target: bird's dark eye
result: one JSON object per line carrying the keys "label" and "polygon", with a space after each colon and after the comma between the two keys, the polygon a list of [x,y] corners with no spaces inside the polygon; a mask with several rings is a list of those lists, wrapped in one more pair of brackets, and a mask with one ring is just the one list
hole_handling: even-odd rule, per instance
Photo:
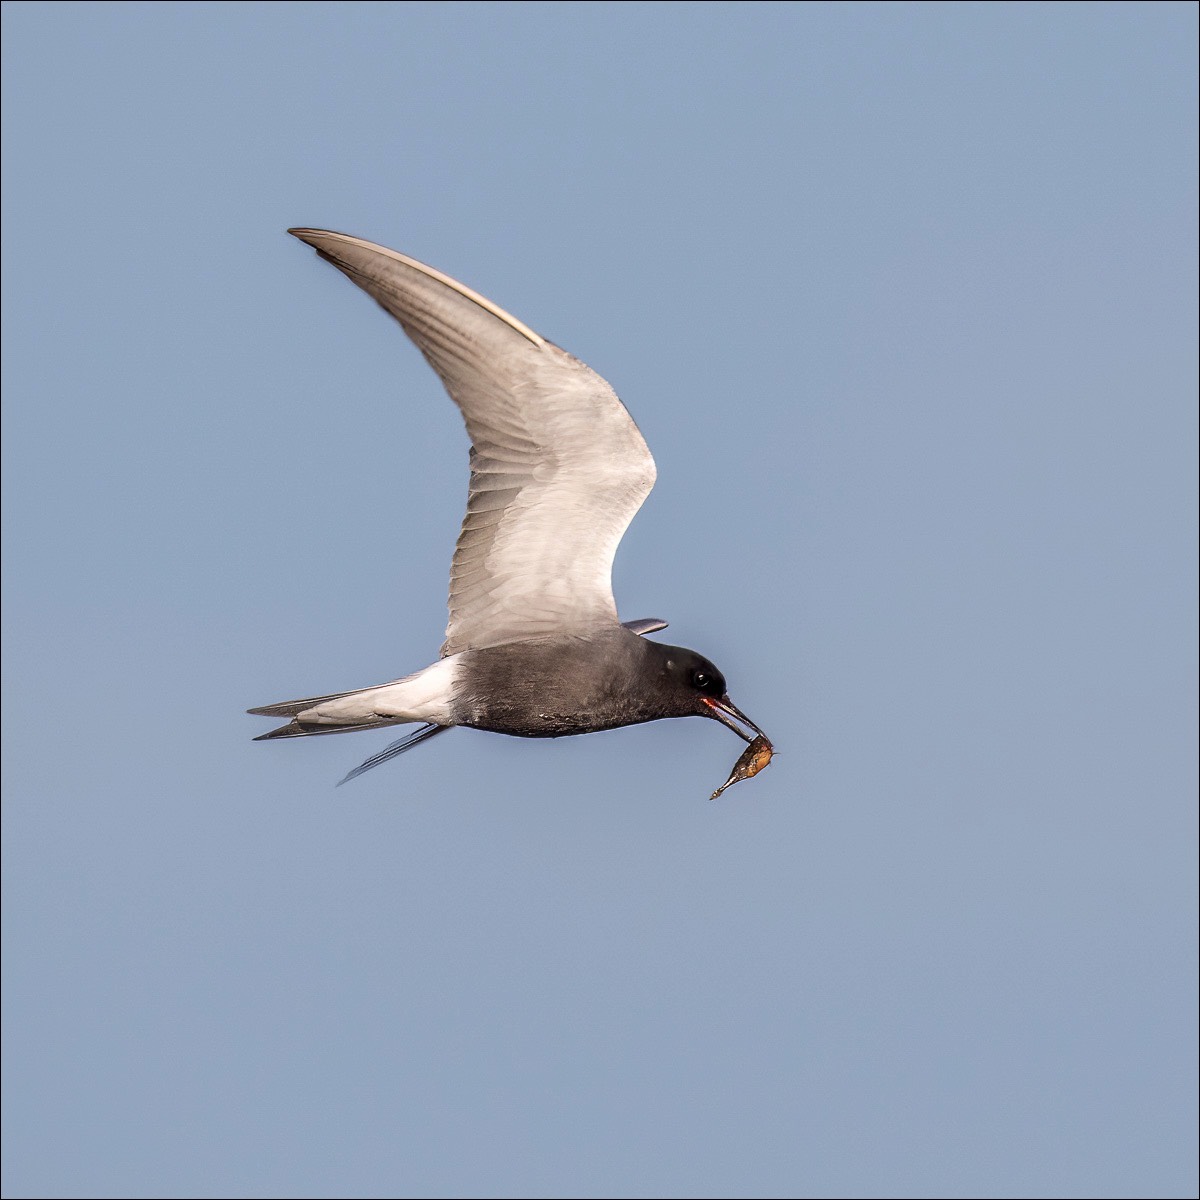
{"label": "bird's dark eye", "polygon": [[695,670],[692,675],[692,684],[698,690],[704,693],[718,696],[724,691],[723,680],[714,674],[703,670]]}

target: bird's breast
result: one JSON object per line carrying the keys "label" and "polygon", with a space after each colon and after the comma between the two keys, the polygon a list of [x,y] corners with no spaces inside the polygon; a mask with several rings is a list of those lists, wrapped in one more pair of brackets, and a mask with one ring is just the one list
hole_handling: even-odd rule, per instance
{"label": "bird's breast", "polygon": [[454,702],[455,724],[523,737],[561,737],[637,724],[662,715],[641,702],[630,660],[638,651],[636,636],[621,630],[622,637],[549,639],[508,644],[463,653],[463,667],[457,675]]}

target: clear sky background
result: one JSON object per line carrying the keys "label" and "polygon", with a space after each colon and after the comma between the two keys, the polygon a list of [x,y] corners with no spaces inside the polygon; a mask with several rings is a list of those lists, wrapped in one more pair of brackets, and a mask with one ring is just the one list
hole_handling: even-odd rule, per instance
{"label": "clear sky background", "polygon": [[[4,5],[6,1196],[1182,1197],[1195,1194],[1196,8],[1192,5],[9,4]],[[367,298],[283,230],[300,223],[383,241],[461,278],[600,371],[624,398],[658,459],[659,483],[620,550],[615,583],[623,617],[667,617],[665,638],[708,653],[780,751],[767,773],[708,803],[742,745],[713,722],[679,721],[548,743],[456,731],[338,791],[333,783],[389,734],[258,745],[246,706],[382,682],[433,662],[442,638],[449,561],[466,494],[466,440],[456,413],[416,350]]]}

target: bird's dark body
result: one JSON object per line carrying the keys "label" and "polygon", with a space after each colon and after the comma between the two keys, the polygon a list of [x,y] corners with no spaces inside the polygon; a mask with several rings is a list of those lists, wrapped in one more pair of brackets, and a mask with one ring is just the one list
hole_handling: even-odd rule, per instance
{"label": "bird's dark body", "polygon": [[455,723],[519,737],[557,737],[600,731],[670,717],[707,714],[691,681],[693,671],[703,670],[720,679],[720,672],[706,659],[690,650],[653,642],[620,627],[577,637],[559,637],[526,641],[466,652],[454,699]]}

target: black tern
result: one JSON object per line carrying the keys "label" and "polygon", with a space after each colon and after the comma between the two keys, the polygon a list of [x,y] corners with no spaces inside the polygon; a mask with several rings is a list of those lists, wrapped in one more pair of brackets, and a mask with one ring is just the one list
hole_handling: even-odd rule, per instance
{"label": "black tern", "polygon": [[424,356],[463,415],[471,443],[468,506],[452,561],[446,638],[436,663],[411,675],[373,687],[267,705],[249,712],[289,720],[256,740],[351,732],[420,722],[422,727],[386,747],[346,775],[343,783],[456,725],[522,737],[556,737],[594,732],[671,717],[700,716],[719,720],[750,745],[744,757],[771,756],[765,734],[730,701],[722,671],[696,651],[651,641],[644,636],[667,627],[661,619],[619,622],[611,585],[612,562],[621,537],[656,481],[655,463],[634,421],[609,384],[591,369],[464,284],[403,254],[346,234],[299,227],[289,230],[376,300],[400,325]]}

